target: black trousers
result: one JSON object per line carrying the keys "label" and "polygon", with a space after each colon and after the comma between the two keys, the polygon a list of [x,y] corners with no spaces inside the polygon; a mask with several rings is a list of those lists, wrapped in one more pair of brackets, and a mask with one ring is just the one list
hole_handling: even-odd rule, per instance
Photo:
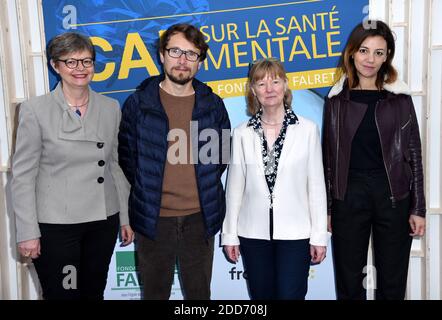
{"label": "black trousers", "polygon": [[69,300],[73,299],[102,300],[107,280],[108,269],[117,238],[119,227],[119,215],[115,214],[102,221],[97,221],[75,224],[52,224],[40,223],[41,239],[41,255],[33,261],[39,278],[45,300]]}
{"label": "black trousers", "polygon": [[395,203],[395,208],[392,207],[388,178],[384,170],[350,171],[347,191],[344,201],[334,200],[332,214],[332,239],[337,297],[339,299],[349,299],[366,300],[367,255],[370,235],[372,231],[373,241],[376,299],[384,299],[403,300],[405,296],[410,251],[412,240],[410,227],[408,223],[410,203],[409,197]]}
{"label": "black trousers", "polygon": [[159,217],[157,227],[157,238],[153,240],[136,233],[137,245],[137,252],[140,274],[143,284],[143,300],[169,300],[174,277],[175,265],[178,264],[179,276],[184,300],[209,300],[214,248],[214,238],[206,239],[204,221],[201,212],[190,215],[177,217]]}

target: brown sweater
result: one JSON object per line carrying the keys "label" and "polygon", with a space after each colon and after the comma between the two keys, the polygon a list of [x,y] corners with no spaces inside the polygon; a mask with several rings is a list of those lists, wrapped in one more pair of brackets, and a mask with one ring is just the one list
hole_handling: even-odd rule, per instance
{"label": "brown sweater", "polygon": [[195,168],[191,157],[190,130],[190,122],[192,118],[192,113],[195,101],[195,94],[183,97],[170,95],[160,87],[160,100],[168,117],[169,123],[168,153],[164,171],[160,216],[167,217],[189,215],[200,211],[199,197],[197,187],[195,172]]}

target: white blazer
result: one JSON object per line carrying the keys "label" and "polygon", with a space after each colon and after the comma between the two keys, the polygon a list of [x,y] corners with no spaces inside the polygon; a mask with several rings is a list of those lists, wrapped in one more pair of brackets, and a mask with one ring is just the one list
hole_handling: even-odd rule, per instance
{"label": "white blazer", "polygon": [[[277,176],[274,188],[273,211],[273,239],[282,240],[294,240],[310,238],[310,245],[327,246],[327,216],[326,193],[323,170],[321,144],[318,127],[315,123],[302,117],[298,116],[299,122],[288,126],[284,143],[277,170]],[[225,219],[223,223],[221,245],[239,245],[239,240],[238,236],[257,239],[270,239],[269,223],[269,210],[270,204],[269,191],[264,174],[264,167],[262,159],[260,138],[253,128],[245,122],[234,129],[232,141],[232,152],[227,179],[226,194],[227,207]]]}

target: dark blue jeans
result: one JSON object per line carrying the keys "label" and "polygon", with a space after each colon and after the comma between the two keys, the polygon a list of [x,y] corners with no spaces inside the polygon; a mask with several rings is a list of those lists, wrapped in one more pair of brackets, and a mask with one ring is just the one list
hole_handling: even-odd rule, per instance
{"label": "dark blue jeans", "polygon": [[269,240],[253,239],[240,237],[240,248],[248,282],[250,296],[252,300],[270,300],[274,299],[283,300],[304,300],[307,292],[310,263],[311,258],[310,251],[309,239],[295,240]]}

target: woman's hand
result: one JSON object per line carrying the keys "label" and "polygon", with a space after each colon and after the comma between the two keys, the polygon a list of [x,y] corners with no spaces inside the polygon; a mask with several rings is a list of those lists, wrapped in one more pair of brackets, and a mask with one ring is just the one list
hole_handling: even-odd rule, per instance
{"label": "woman's hand", "polygon": [[228,245],[224,245],[224,251],[226,252],[228,259],[235,263],[238,262],[239,256],[240,256],[240,252],[239,245],[234,245],[232,246]]}
{"label": "woman's hand", "polygon": [[39,257],[41,253],[40,239],[38,238],[39,239],[34,239],[23,241],[18,243],[18,250],[19,252],[23,257],[35,259]]}
{"label": "woman's hand", "polygon": [[132,243],[134,239],[134,233],[130,226],[131,225],[123,225],[122,227],[121,225],[120,233],[122,241],[120,245],[122,247],[126,246]]}
{"label": "woman's hand", "polygon": [[410,236],[423,236],[425,233],[425,228],[426,226],[425,219],[426,218],[411,214],[409,218],[409,222],[412,232],[411,234],[410,232]]}
{"label": "woman's hand", "polygon": [[314,264],[318,264],[322,262],[325,258],[326,257],[326,253],[327,247],[325,246],[320,246],[310,245],[311,263]]}

